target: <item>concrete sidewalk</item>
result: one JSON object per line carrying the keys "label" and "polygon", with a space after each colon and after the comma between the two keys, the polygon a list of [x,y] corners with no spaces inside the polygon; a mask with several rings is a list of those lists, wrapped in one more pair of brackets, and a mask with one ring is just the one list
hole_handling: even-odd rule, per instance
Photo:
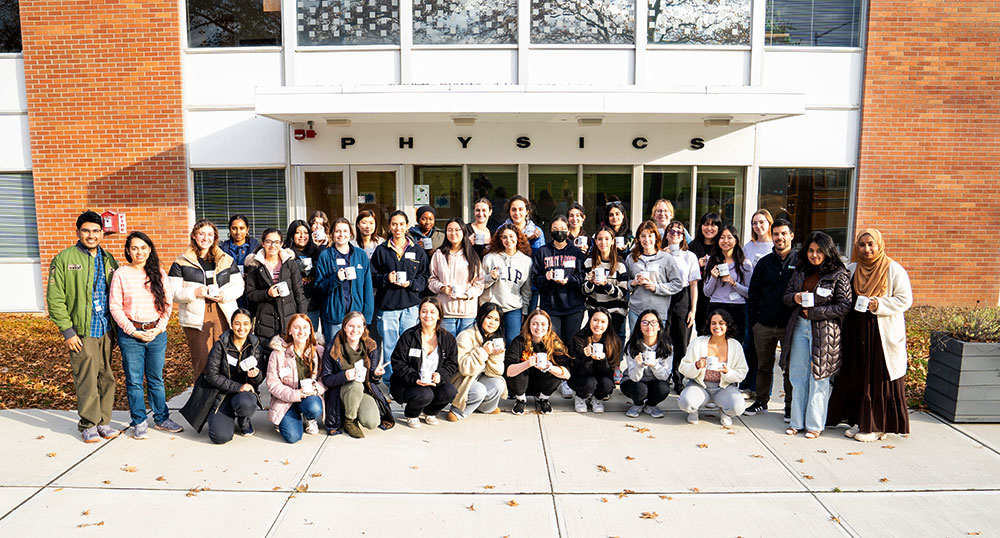
{"label": "concrete sidewalk", "polygon": [[[0,410],[3,456],[0,469],[0,536],[223,536],[294,536],[330,534],[338,536],[526,536],[530,537],[685,536],[997,536],[1000,525],[1000,425],[948,425],[925,413],[911,413],[912,435],[864,445],[842,436],[843,429],[828,430],[817,440],[786,436],[778,401],[770,413],[738,419],[726,430],[707,412],[699,425],[687,425],[673,395],[659,407],[669,411],[663,420],[625,418],[626,401],[617,393],[603,415],[573,413],[570,401],[554,396],[554,415],[476,415],[461,423],[369,432],[367,438],[308,436],[295,446],[284,443],[261,411],[254,420],[257,434],[219,447],[190,430],[174,435],[151,430],[149,440],[137,441],[125,436],[88,446],[79,439],[74,412],[34,410]],[[115,412],[115,425],[124,428],[129,419],[125,412]],[[169,402],[172,409],[181,407],[185,394]]]}

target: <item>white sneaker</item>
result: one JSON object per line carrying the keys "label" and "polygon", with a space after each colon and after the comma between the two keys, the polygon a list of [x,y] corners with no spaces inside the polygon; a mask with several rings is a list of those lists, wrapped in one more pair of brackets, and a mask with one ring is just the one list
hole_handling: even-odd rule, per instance
{"label": "white sneaker", "polygon": [[720,417],[720,422],[723,427],[731,427],[733,423],[732,418],[728,415],[724,413],[722,413]]}
{"label": "white sneaker", "polygon": [[431,425],[435,425],[439,424],[439,421],[436,416],[432,415],[424,415],[424,420],[426,424]]}
{"label": "white sneaker", "polygon": [[574,408],[576,412],[581,413],[587,413],[587,401],[577,396],[574,396]]}
{"label": "white sneaker", "polygon": [[414,417],[410,418],[406,418],[407,424],[410,428],[419,428],[422,426],[421,425],[418,418]]}
{"label": "white sneaker", "polygon": [[888,435],[881,432],[871,432],[869,433],[857,433],[854,437],[855,440],[861,442],[872,442],[884,439]]}
{"label": "white sneaker", "polygon": [[855,436],[859,433],[860,429],[858,425],[854,425],[847,429],[844,433],[845,436],[849,438],[855,438]]}
{"label": "white sneaker", "polygon": [[567,381],[563,381],[560,385],[560,393],[562,397],[568,399],[574,397],[574,392],[569,386]]}
{"label": "white sneaker", "polygon": [[604,409],[603,402],[598,399],[591,398],[590,400],[592,409],[594,413],[603,413]]}
{"label": "white sneaker", "polygon": [[653,418],[662,418],[665,416],[662,410],[655,406],[647,405],[643,407],[643,411],[647,413]]}
{"label": "white sneaker", "polygon": [[690,413],[689,413],[687,418],[687,422],[691,424],[698,424],[699,422],[699,415],[697,411],[694,412]]}
{"label": "white sneaker", "polygon": [[714,409],[718,407],[718,405],[714,402],[709,402],[705,404],[705,408],[708,409]]}
{"label": "white sneaker", "polygon": [[306,423],[305,430],[304,428],[306,434],[315,435],[319,433],[318,425],[317,420],[307,420]]}

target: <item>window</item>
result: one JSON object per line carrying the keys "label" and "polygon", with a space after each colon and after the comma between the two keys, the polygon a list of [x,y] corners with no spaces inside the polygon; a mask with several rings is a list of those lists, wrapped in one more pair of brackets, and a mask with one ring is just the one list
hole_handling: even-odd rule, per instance
{"label": "window", "polygon": [[229,217],[234,214],[242,214],[250,220],[251,237],[259,238],[264,229],[271,227],[277,228],[284,234],[288,224],[287,216],[285,174],[284,169],[232,169],[230,170],[194,170],[194,187],[196,219],[209,219],[220,228],[220,235],[225,236]]}
{"label": "window", "polygon": [[674,219],[682,221],[686,228],[690,227],[691,217],[691,181],[692,171],[691,167],[666,167],[646,166],[644,170],[643,193],[643,206],[641,216],[634,217],[633,225],[637,227],[639,219],[645,220],[652,219],[653,204],[661,198],[670,201],[674,208]]}
{"label": "window", "polygon": [[583,204],[587,217],[584,224],[584,229],[592,235],[605,219],[605,209],[608,202],[619,201],[624,205],[630,228],[634,231],[637,226],[641,221],[641,217],[633,214],[631,205],[632,183],[632,166],[587,166],[583,167]]}
{"label": "window", "polygon": [[188,29],[188,43],[191,48],[276,46],[281,46],[281,0],[187,0]]}
{"label": "window", "polygon": [[760,206],[769,210],[775,218],[785,218],[792,222],[796,239],[802,241],[810,231],[821,231],[829,233],[843,253],[848,245],[847,228],[852,169],[762,168],[760,172]]}
{"label": "window", "polygon": [[862,10],[862,0],[768,0],[766,6],[765,33],[765,45],[773,45],[847,47],[859,47]]}
{"label": "window", "polygon": [[318,45],[372,45],[385,44],[398,45],[400,41],[399,10],[399,0],[298,0],[297,29],[299,45],[307,46]]}
{"label": "window", "polygon": [[545,44],[633,44],[635,40],[635,0],[531,0],[531,26],[530,39],[532,43]]}
{"label": "window", "polygon": [[529,165],[529,191],[526,195],[535,209],[530,217],[537,226],[541,227],[547,238],[549,224],[555,215],[567,215],[569,206],[576,198],[578,179],[578,165]]}
{"label": "window", "polygon": [[19,0],[0,0],[0,53],[16,53],[22,51],[22,46],[19,13]]}
{"label": "window", "polygon": [[515,44],[517,40],[517,0],[413,0],[413,44]]}
{"label": "window", "polygon": [[490,199],[493,209],[493,214],[489,222],[489,226],[496,227],[503,223],[508,217],[504,209],[509,198],[517,193],[518,178],[516,165],[469,165],[469,178],[471,183],[470,198],[468,203],[470,220],[473,220],[472,208],[475,201],[481,198]]}
{"label": "window", "polygon": [[32,174],[28,172],[22,173],[0,173],[0,259],[21,258],[40,258],[39,249]]}
{"label": "window", "polygon": [[739,167],[704,167],[698,166],[697,171],[696,204],[696,221],[704,214],[710,212],[718,212],[725,224],[731,224],[741,230],[744,207],[745,168]]}
{"label": "window", "polygon": [[648,0],[648,43],[653,44],[743,45],[750,45],[751,9],[751,0]]}
{"label": "window", "polygon": [[[435,210],[435,225],[443,230],[451,218],[458,217],[463,218],[462,189],[462,166],[414,166],[414,205],[416,209],[424,205],[431,205]],[[422,203],[416,196],[418,189],[426,188],[429,196],[428,203]]]}

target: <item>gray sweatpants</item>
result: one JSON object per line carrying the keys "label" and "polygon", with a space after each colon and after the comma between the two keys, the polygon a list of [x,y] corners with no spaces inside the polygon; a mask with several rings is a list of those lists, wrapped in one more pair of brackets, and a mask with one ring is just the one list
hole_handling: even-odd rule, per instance
{"label": "gray sweatpants", "polygon": [[746,406],[744,398],[739,391],[738,384],[731,384],[722,389],[717,382],[706,382],[705,388],[693,381],[689,381],[679,396],[678,405],[681,410],[688,413],[694,413],[704,404],[708,401],[712,401],[720,407],[725,414],[734,417],[742,414]]}

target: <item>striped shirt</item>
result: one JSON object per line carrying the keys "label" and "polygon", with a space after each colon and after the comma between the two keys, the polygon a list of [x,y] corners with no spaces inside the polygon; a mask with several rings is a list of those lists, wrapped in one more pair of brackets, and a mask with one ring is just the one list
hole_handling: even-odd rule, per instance
{"label": "striped shirt", "polygon": [[94,265],[93,270],[94,274],[93,291],[93,308],[89,336],[93,338],[99,338],[103,337],[109,328],[108,307],[108,299],[107,286],[104,268],[104,260],[103,249],[97,247],[95,256],[92,256]]}
{"label": "striped shirt", "polygon": [[129,266],[121,266],[112,276],[110,296],[110,308],[111,314],[116,323],[126,334],[131,335],[137,330],[131,321],[147,322],[156,321],[157,327],[166,332],[167,325],[172,309],[170,290],[166,274],[161,268],[162,280],[167,303],[165,312],[161,314],[156,311],[155,304],[155,299],[149,288],[145,271]]}

